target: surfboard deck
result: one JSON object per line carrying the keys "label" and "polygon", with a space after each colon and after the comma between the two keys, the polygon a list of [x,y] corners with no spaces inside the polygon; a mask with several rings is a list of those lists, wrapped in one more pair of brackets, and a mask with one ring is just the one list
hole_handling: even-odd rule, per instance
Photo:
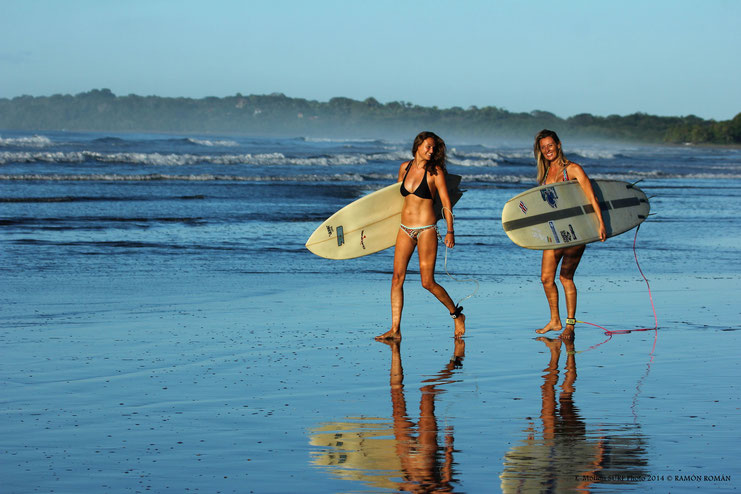
{"label": "surfboard deck", "polygon": [[[586,198],[578,182],[574,180],[535,187],[517,195],[505,203],[502,212],[502,226],[507,235],[516,244],[527,249],[542,250],[557,249],[590,243],[599,240],[598,229],[599,224],[593,208]],[[649,202],[644,192],[631,183],[615,180],[590,180],[600,206],[608,238],[621,234],[637,226],[645,220],[650,210]]]}
{"label": "surfboard deck", "polygon": [[[358,199],[339,210],[322,223],[311,235],[305,245],[313,254],[330,259],[350,259],[375,253],[395,245],[396,238],[399,228],[403,198],[399,192],[400,183],[397,182]],[[447,173],[446,178],[451,205],[455,205],[462,195],[460,188],[461,176]],[[442,205],[437,197],[433,205],[438,220],[442,218]]]}

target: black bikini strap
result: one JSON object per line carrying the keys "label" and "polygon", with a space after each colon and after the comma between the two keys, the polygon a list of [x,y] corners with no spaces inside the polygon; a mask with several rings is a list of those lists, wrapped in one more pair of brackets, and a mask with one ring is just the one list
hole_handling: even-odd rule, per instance
{"label": "black bikini strap", "polygon": [[405,180],[407,176],[413,161],[414,160],[410,160],[405,170],[405,174],[402,180],[402,183],[406,181]]}

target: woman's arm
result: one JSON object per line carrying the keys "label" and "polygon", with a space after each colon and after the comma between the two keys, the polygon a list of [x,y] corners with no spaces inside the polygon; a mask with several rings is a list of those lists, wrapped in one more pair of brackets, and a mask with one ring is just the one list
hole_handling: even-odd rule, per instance
{"label": "woman's arm", "polygon": [[438,167],[437,172],[434,176],[434,181],[437,191],[437,193],[443,207],[442,213],[446,223],[447,229],[447,233],[445,237],[445,245],[451,248],[455,245],[453,218],[452,211],[452,207],[443,170]]}
{"label": "woman's arm", "polygon": [[400,166],[397,179],[397,182],[402,182],[406,168],[410,162],[408,160],[407,162],[403,162]]}
{"label": "woman's arm", "polygon": [[606,241],[606,230],[599,205],[598,201],[595,195],[589,179],[581,166],[575,163],[572,163],[568,166],[567,171],[569,177],[574,178],[578,181],[588,200],[593,207],[599,222],[599,235],[602,242]]}

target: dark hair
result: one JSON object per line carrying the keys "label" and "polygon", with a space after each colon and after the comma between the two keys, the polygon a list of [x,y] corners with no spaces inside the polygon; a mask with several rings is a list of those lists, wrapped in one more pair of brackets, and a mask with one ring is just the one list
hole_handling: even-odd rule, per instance
{"label": "dark hair", "polygon": [[416,156],[416,152],[419,146],[428,138],[433,138],[435,144],[432,158],[428,162],[425,167],[428,173],[435,175],[436,173],[436,167],[439,167],[445,175],[447,173],[446,164],[446,146],[444,140],[432,132],[426,131],[421,132],[415,137],[412,148],[412,152],[413,156]]}

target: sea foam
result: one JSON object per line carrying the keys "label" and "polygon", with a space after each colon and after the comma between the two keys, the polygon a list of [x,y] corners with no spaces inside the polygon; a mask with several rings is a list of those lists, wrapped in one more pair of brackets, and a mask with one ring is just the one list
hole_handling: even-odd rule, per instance
{"label": "sea foam", "polygon": [[12,147],[10,146],[19,147],[44,147],[52,145],[52,140],[44,136],[34,135],[35,136],[11,138],[4,138],[0,137],[0,147]]}

